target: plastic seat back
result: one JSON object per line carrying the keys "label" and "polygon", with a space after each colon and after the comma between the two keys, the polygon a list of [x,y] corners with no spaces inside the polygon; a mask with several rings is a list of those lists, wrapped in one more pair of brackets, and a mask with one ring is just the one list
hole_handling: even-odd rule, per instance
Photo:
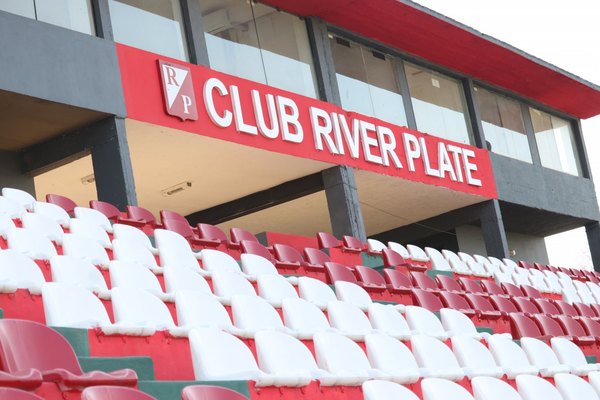
{"label": "plastic seat back", "polygon": [[205,270],[211,272],[220,271],[224,271],[232,273],[240,274],[241,270],[239,265],[233,257],[226,253],[218,250],[208,249],[201,250],[202,265]]}
{"label": "plastic seat back", "polygon": [[41,215],[54,221],[63,227],[69,227],[70,217],[68,213],[63,209],[57,205],[45,202],[38,202],[36,201],[33,206],[34,214]]}
{"label": "plastic seat back", "polygon": [[70,233],[90,239],[95,241],[99,243],[102,247],[107,248],[111,246],[111,242],[108,234],[105,229],[98,225],[90,221],[77,218],[72,218],[70,224]]}
{"label": "plastic seat back", "polygon": [[188,223],[188,227],[190,225],[189,224],[187,220],[184,216],[179,213],[173,211],[167,210],[160,210],[159,215],[160,213],[161,220],[164,224],[166,220],[176,221]]}
{"label": "plastic seat back", "polygon": [[397,253],[402,257],[405,259],[410,259],[410,254],[406,248],[406,247],[396,242],[392,241],[388,242],[388,249],[389,249]]}
{"label": "plastic seat back", "polygon": [[573,305],[566,302],[562,300],[555,300],[555,304],[559,310],[561,314],[567,315],[570,316],[575,317],[579,316],[579,312],[577,310]]}
{"label": "plastic seat back", "polygon": [[160,250],[162,257],[162,252],[168,249],[177,252],[187,253],[191,253],[192,251],[191,247],[188,241],[181,235],[176,232],[164,229],[155,229],[153,233],[156,243],[157,248]]}
{"label": "plastic seat back", "polygon": [[342,243],[345,248],[354,251],[358,252],[362,251],[364,247],[365,247],[363,242],[359,239],[353,236],[348,235],[344,235],[342,238]]}
{"label": "plastic seat back", "polygon": [[436,281],[427,274],[422,272],[410,272],[410,276],[415,286],[425,290],[437,290],[439,289]]}
{"label": "plastic seat back", "polygon": [[162,223],[165,229],[177,233],[182,236],[188,240],[193,239],[195,236],[192,228],[189,224],[185,218],[183,221],[178,219],[167,219],[161,218]]}
{"label": "plastic seat back", "polygon": [[313,356],[308,348],[301,342],[297,339],[284,333],[271,330],[264,330],[256,333],[255,340],[257,351],[257,358],[260,369],[268,373],[286,376],[292,376],[301,374],[305,374],[310,377],[313,373],[319,369]]}
{"label": "plastic seat back", "polygon": [[100,300],[90,291],[80,287],[64,284],[51,282],[45,284],[42,288],[42,294],[43,304],[46,322],[47,326],[55,326],[87,329],[102,326],[106,326],[111,324],[106,309]]}
{"label": "plastic seat back", "polygon": [[517,297],[516,297],[511,300],[515,303],[515,304],[520,312],[531,314],[536,314],[540,312],[540,311],[537,307],[532,301],[527,298]]}
{"label": "plastic seat back", "polygon": [[452,336],[467,336],[472,338],[481,336],[478,333],[476,328],[471,319],[461,312],[453,309],[445,308],[440,309],[440,316],[443,328]]}
{"label": "plastic seat back", "polygon": [[407,388],[399,384],[392,382],[380,380],[372,380],[362,383],[362,390],[365,400],[395,399],[398,400],[419,400],[419,398],[411,391]]}
{"label": "plastic seat back", "polygon": [[464,291],[472,293],[484,293],[485,291],[483,287],[482,286],[484,282],[479,283],[474,280],[462,277],[459,277],[457,280],[464,290]]}
{"label": "plastic seat back", "polygon": [[357,307],[352,304],[342,301],[332,301],[328,303],[327,310],[329,320],[332,326],[343,332],[351,334],[361,334],[368,333],[373,329],[366,315]]}
{"label": "plastic seat back", "polygon": [[240,258],[242,271],[247,275],[255,277],[266,274],[277,275],[279,274],[272,262],[265,258],[255,254],[243,253]]}
{"label": "plastic seat back", "polygon": [[338,299],[349,303],[354,305],[364,310],[372,303],[372,299],[366,290],[354,283],[345,281],[336,281],[334,285],[336,293]]}
{"label": "plastic seat back", "polygon": [[296,331],[307,335],[311,335],[318,331],[330,329],[330,325],[324,313],[312,303],[300,298],[287,298],[282,301],[282,313],[285,326]]}
{"label": "plastic seat back", "polygon": [[275,260],[272,255],[266,247],[260,243],[256,241],[251,241],[241,240],[241,245],[242,253],[246,253],[258,255],[271,261]]}
{"label": "plastic seat back", "polygon": [[434,371],[439,369],[446,370],[456,370],[457,373],[456,380],[461,380],[463,376],[459,376],[462,372],[456,358],[448,346],[441,341],[429,336],[423,335],[413,335],[410,340],[412,352],[419,366],[423,368],[427,368]]}
{"label": "plastic seat back", "polygon": [[156,295],[161,295],[163,292],[157,277],[151,271],[140,264],[124,261],[120,261],[112,260],[109,265],[109,271],[112,288],[129,288],[145,290]]}
{"label": "plastic seat back", "polygon": [[69,256],[57,256],[52,258],[50,262],[52,277],[53,281],[59,283],[78,286],[92,291],[105,292],[108,290],[105,279],[101,273],[94,265],[87,261]]}
{"label": "plastic seat back", "polygon": [[36,369],[42,372],[60,368],[64,369],[76,375],[81,375],[82,371],[75,352],[67,340],[55,330],[39,323],[30,321],[11,319],[2,319],[0,323],[0,345],[2,349],[1,355],[3,368],[6,372],[12,373],[32,369]]}
{"label": "plastic seat back", "polygon": [[64,232],[60,224],[51,218],[45,216],[45,215],[30,213],[25,213],[21,219],[23,223],[23,228],[38,232],[50,240],[57,243],[61,243]]}
{"label": "plastic seat back", "polygon": [[337,281],[344,281],[353,283],[357,284],[358,282],[352,270],[348,267],[344,265],[338,263],[332,262],[325,263],[325,267],[327,275],[327,279],[329,283],[334,283]]}
{"label": "plastic seat back", "polygon": [[437,286],[442,289],[448,291],[462,292],[463,290],[460,285],[456,280],[449,276],[445,275],[436,275],[435,280],[437,282]]}
{"label": "plastic seat back", "polygon": [[551,346],[553,351],[556,355],[560,363],[574,367],[587,365],[587,360],[582,350],[576,344],[569,340],[565,338],[551,338]]}
{"label": "plastic seat back", "polygon": [[430,247],[426,247],[425,252],[427,256],[431,261],[433,269],[443,271],[453,271],[449,263],[446,259],[441,252],[436,249]]}
{"label": "plastic seat back", "polygon": [[[536,323],[539,327],[542,332],[542,334],[552,336],[564,336],[565,332],[557,321],[546,315],[538,314],[533,316]],[[526,336],[536,337],[537,336],[531,335]]]}
{"label": "plastic seat back", "polygon": [[499,284],[494,281],[493,281],[486,280],[481,282],[481,286],[484,290],[486,292],[491,295],[502,296],[506,294]]}
{"label": "plastic seat back", "polygon": [[233,325],[225,307],[220,303],[216,297],[209,293],[203,292],[182,290],[177,292],[175,296],[175,300],[178,323],[180,327],[188,328],[209,327],[219,329],[227,329],[232,327]]}
{"label": "plastic seat back", "polygon": [[240,294],[244,294],[250,296],[256,296],[256,293],[251,283],[245,278],[239,274],[228,272],[230,271],[215,271],[212,275],[212,282],[215,295],[227,298],[231,298],[233,295]]}
{"label": "plastic seat back", "polygon": [[74,213],[74,210],[77,205],[74,201],[64,196],[55,194],[46,194],[46,202],[54,204],[65,210],[67,213],[72,214]]}
{"label": "plastic seat back", "polygon": [[520,346],[512,340],[508,338],[497,336],[492,336],[488,338],[488,347],[498,365],[505,368],[512,368],[531,367],[531,364],[526,354]]}
{"label": "plastic seat back", "polygon": [[544,298],[540,298],[538,299],[534,299],[533,301],[537,306],[541,312],[547,315],[559,315],[560,313],[559,309],[557,307],[554,302],[552,302],[549,300]]}
{"label": "plastic seat back", "polygon": [[460,366],[464,368],[468,368],[474,371],[498,368],[497,364],[488,348],[478,340],[468,336],[455,336],[451,338],[452,350]]}
{"label": "plastic seat back", "polygon": [[540,369],[550,368],[555,367],[560,365],[560,362],[550,346],[538,339],[529,337],[523,337],[520,341],[521,347],[525,352],[531,364]]}
{"label": "plastic seat back", "polygon": [[33,204],[37,201],[32,195],[25,191],[19,189],[4,187],[2,190],[2,196],[9,199],[30,211],[33,210]]}
{"label": "plastic seat back", "polygon": [[582,337],[587,335],[582,325],[576,320],[571,317],[563,315],[558,315],[556,318],[559,324],[565,333],[570,336],[578,337]]}
{"label": "plastic seat back", "polygon": [[232,318],[235,326],[245,330],[257,331],[263,329],[280,329],[284,326],[280,316],[274,308],[263,299],[257,296],[239,295],[234,295],[231,299]]}
{"label": "plastic seat back", "polygon": [[367,248],[370,253],[381,253],[383,249],[387,248],[387,246],[382,242],[378,240],[374,239],[367,239]]}
{"label": "plastic seat back", "polygon": [[40,293],[41,288],[45,281],[43,273],[35,262],[21,253],[8,249],[10,250],[0,250],[0,280],[6,289],[15,288],[29,289],[33,293]]}
{"label": "plastic seat back", "polygon": [[320,249],[325,249],[337,247],[341,246],[341,241],[331,234],[326,232],[318,232],[317,235],[318,245]]}
{"label": "plastic seat back", "polygon": [[413,284],[408,276],[401,272],[393,269],[386,268],[384,271],[384,280],[389,284],[395,289],[403,289],[412,288]]}
{"label": "plastic seat back", "polygon": [[133,328],[162,330],[175,328],[175,324],[171,315],[166,305],[157,297],[151,293],[144,290],[130,288],[116,287],[111,290],[111,297],[115,322],[122,325]]}
{"label": "plastic seat back", "polygon": [[501,284],[501,286],[504,290],[505,293],[512,297],[525,297],[525,296],[522,290],[517,286],[511,283],[505,282]]}
{"label": "plastic seat back", "polygon": [[588,335],[596,337],[600,337],[600,322],[598,322],[589,318],[581,318],[580,321],[585,330]]}
{"label": "plastic seat back", "polygon": [[137,242],[128,242],[121,239],[114,239],[112,243],[113,245],[113,256],[115,260],[138,264],[146,268],[152,269],[156,269],[158,266],[156,259],[150,250],[143,245]]}
{"label": "plastic seat back", "polygon": [[541,298],[542,296],[539,290],[536,288],[527,284],[523,284],[522,283],[521,288],[526,297],[533,298]]}
{"label": "plastic seat back", "polygon": [[327,332],[319,332],[314,335],[314,342],[317,365],[321,368],[335,374],[341,374],[355,376],[368,376],[368,372],[371,368],[366,355],[357,343],[346,337],[339,334]]}
{"label": "plastic seat back", "polygon": [[301,253],[293,247],[288,245],[282,244],[274,244],[273,247],[275,259],[282,262],[292,263],[296,263],[301,264],[304,260]]}
{"label": "plastic seat back", "polygon": [[471,379],[472,387],[475,400],[523,400],[519,393],[511,386],[507,383],[500,379],[489,377],[485,377],[475,377]]}
{"label": "plastic seat back", "polygon": [[514,313],[509,315],[511,326],[511,330],[515,333],[517,338],[524,337],[541,337],[542,333],[534,321],[530,318],[526,316],[521,314]]}
{"label": "plastic seat back", "polygon": [[256,362],[249,348],[238,338],[230,334],[214,329],[195,329],[189,332],[189,339],[192,356],[192,362],[194,371],[195,379],[207,381],[214,380],[250,380],[256,378],[260,375],[260,371]]}
{"label": "plastic seat back", "polygon": [[556,387],[555,387],[545,379],[535,376],[529,375],[520,375],[516,377],[517,389],[523,400],[536,400],[540,399],[549,400],[564,400]]}
{"label": "plastic seat back", "polygon": [[373,328],[377,329],[389,335],[406,337],[410,336],[411,331],[405,319],[394,306],[377,303],[372,303],[368,309],[368,317]]}
{"label": "plastic seat back", "polygon": [[430,311],[424,308],[416,306],[406,306],[405,319],[412,330],[419,334],[435,336],[446,336],[446,333],[439,319]]}
{"label": "plastic seat back", "polygon": [[484,312],[497,311],[489,301],[483,296],[478,294],[468,293],[464,295],[465,297],[472,307],[470,308],[474,309],[479,310]]}
{"label": "plastic seat back", "polygon": [[153,248],[152,244],[148,236],[140,229],[130,225],[120,224],[114,224],[113,226],[114,238],[129,243],[135,243],[149,249]]}
{"label": "plastic seat back", "polygon": [[561,373],[554,376],[555,385],[564,400],[579,400],[583,399],[590,400],[598,400],[600,399],[599,395],[590,384],[580,377],[575,375],[565,373]]}
{"label": "plastic seat back", "polygon": [[81,207],[75,207],[74,211],[75,217],[84,220],[101,227],[108,232],[112,232],[112,226],[110,220],[104,214],[97,210],[89,208]]}
{"label": "plastic seat back", "polygon": [[440,298],[445,306],[452,309],[459,310],[471,310],[471,307],[464,297],[459,294],[454,293],[450,292],[440,292]]}
{"label": "plastic seat back", "polygon": [[110,203],[102,201],[92,200],[89,203],[89,207],[100,212],[103,214],[110,220],[116,221],[121,215],[120,211],[117,207]]}
{"label": "plastic seat back", "polygon": [[399,253],[389,248],[382,251],[384,266],[388,267],[392,267],[403,266],[408,265],[408,263],[404,257]]}
{"label": "plastic seat back", "polygon": [[324,266],[326,262],[331,262],[331,259],[328,254],[327,254],[321,250],[313,248],[306,248],[302,251],[307,262],[314,265],[320,265]]}
{"label": "plastic seat back", "polygon": [[300,277],[298,280],[298,289],[300,297],[315,304],[322,309],[326,307],[329,301],[336,301],[337,298],[333,290],[326,284],[316,279],[308,277]]}
{"label": "plastic seat back", "polygon": [[63,237],[63,254],[82,259],[93,264],[106,267],[109,263],[109,257],[104,248],[97,242],[84,236],[72,234],[65,234]]}
{"label": "plastic seat back", "polygon": [[12,219],[19,219],[26,213],[26,209],[17,203],[5,197],[0,196],[0,214],[4,215]]}
{"label": "plastic seat back", "polygon": [[81,395],[81,400],[156,400],[156,398],[146,393],[136,389],[116,386],[95,386],[84,389]]}
{"label": "plastic seat back", "polygon": [[489,296],[491,302],[497,310],[507,313],[518,313],[519,311],[516,306],[509,298],[494,295]]}
{"label": "plastic seat back", "polygon": [[231,389],[220,386],[206,385],[190,385],[183,388],[182,393],[182,400],[248,400],[248,398],[242,394]]}
{"label": "plastic seat back", "polygon": [[4,387],[0,387],[0,398],[7,400],[45,400],[39,396],[32,392],[27,391],[14,388]]}
{"label": "plastic seat back", "polygon": [[455,400],[474,400],[472,395],[464,388],[456,383],[445,379],[431,378],[427,378],[423,380],[421,385],[423,394],[423,400],[446,400],[450,399]]}
{"label": "plastic seat back", "polygon": [[418,246],[410,244],[409,243],[406,247],[410,255],[412,260],[419,261],[424,261],[422,262],[430,261],[430,259],[423,249]]}
{"label": "plastic seat back", "polygon": [[233,227],[234,228],[230,228],[230,237],[232,242],[235,243],[239,243],[243,240],[251,241],[255,241],[258,242],[258,240],[254,234],[247,230],[241,228]]}
{"label": "plastic seat back", "polygon": [[286,298],[298,298],[298,294],[296,290],[288,280],[286,280],[283,276],[274,274],[267,274],[257,276],[257,283],[258,295],[269,302],[281,304],[282,300]]}
{"label": "plastic seat back", "polygon": [[574,306],[577,311],[578,315],[590,318],[596,318],[596,315],[592,308],[589,305],[581,303],[573,303],[572,305]]}
{"label": "plastic seat back", "polygon": [[127,205],[126,210],[128,218],[136,221],[143,222],[152,226],[153,227],[157,227],[156,217],[148,210],[144,208],[137,206]]}
{"label": "plastic seat back", "polygon": [[0,237],[6,239],[8,231],[12,229],[16,229],[16,226],[12,219],[8,216],[0,213]]}
{"label": "plastic seat back", "polygon": [[416,375],[411,380],[410,376],[407,383],[411,383],[417,380],[419,374],[417,361],[410,350],[404,343],[389,336],[381,334],[369,334],[365,336],[365,344],[369,361],[372,367],[383,371],[393,376],[401,376],[410,373]]}
{"label": "plastic seat back", "polygon": [[355,271],[358,276],[358,278],[361,283],[373,286],[384,287],[386,286],[386,284],[383,276],[376,270],[367,266],[357,265],[355,267]]}
{"label": "plastic seat back", "polygon": [[198,234],[200,238],[210,240],[219,241],[223,243],[227,243],[229,241],[225,233],[219,228],[213,225],[208,224],[204,223],[197,224]]}
{"label": "plastic seat back", "polygon": [[415,304],[428,310],[432,312],[437,312],[444,307],[442,303],[437,296],[432,293],[419,289],[414,288],[413,291],[413,297],[415,301]]}
{"label": "plastic seat back", "polygon": [[16,228],[8,230],[7,237],[8,248],[15,250],[33,259],[39,259],[48,260],[57,255],[57,252],[55,247],[47,237],[37,231],[23,228]]}

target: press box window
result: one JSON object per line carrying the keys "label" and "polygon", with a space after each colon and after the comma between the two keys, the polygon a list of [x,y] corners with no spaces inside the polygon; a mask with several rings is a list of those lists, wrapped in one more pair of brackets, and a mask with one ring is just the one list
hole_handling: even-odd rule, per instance
{"label": "press box window", "polygon": [[463,89],[459,81],[422,67],[406,63],[405,69],[418,130],[429,134],[466,144],[472,143]]}
{"label": "press box window", "polygon": [[179,0],[156,0],[152,1],[142,0],[109,0],[109,4],[114,40],[120,43],[181,60],[188,61],[187,45],[185,39]]}
{"label": "press box window", "polygon": [[364,47],[334,35],[330,35],[330,44],[332,51],[335,65],[336,75],[342,106],[345,110],[353,111],[378,118],[396,125],[406,126],[407,124],[402,97],[400,93],[400,87],[397,80],[397,71],[392,59],[381,53]]}
{"label": "press box window", "polygon": [[490,144],[492,152],[509,157],[530,163],[532,163],[532,157],[521,111],[521,106],[518,101],[496,94],[480,87],[475,87],[475,96],[479,110],[483,129],[486,141]]}
{"label": "press box window", "polygon": [[581,176],[581,169],[576,150],[575,138],[569,121],[563,119],[534,108],[530,108],[530,113],[542,166],[567,173],[572,175]]}
{"label": "press box window", "polygon": [[244,0],[223,0],[219,1],[197,0],[201,5],[203,25],[211,68],[223,72],[307,96],[317,98],[317,91],[312,58],[306,26],[303,20],[295,16],[264,5]]}

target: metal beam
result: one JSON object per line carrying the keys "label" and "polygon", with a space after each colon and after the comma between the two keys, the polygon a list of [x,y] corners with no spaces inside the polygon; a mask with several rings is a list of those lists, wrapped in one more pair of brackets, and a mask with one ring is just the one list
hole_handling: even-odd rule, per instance
{"label": "metal beam", "polygon": [[318,192],[324,189],[323,179],[321,173],[316,173],[295,179],[270,188],[200,211],[185,216],[192,226],[198,223],[218,224],[247,215],[305,196]]}
{"label": "metal beam", "polygon": [[596,221],[590,223],[585,226],[588,240],[588,245],[590,250],[593,266],[595,271],[600,271],[600,222]]}
{"label": "metal beam", "polygon": [[481,215],[481,228],[486,249],[487,255],[496,257],[501,259],[509,257],[508,245],[500,208],[499,201],[497,200],[491,200],[486,202]]}

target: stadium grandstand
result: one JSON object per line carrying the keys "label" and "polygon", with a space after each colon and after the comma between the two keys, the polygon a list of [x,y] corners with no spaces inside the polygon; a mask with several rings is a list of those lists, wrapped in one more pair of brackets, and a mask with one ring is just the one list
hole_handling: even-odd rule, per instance
{"label": "stadium grandstand", "polygon": [[600,272],[549,264],[544,237],[585,226],[593,265],[600,270],[600,212],[579,120],[600,115],[600,87],[408,0],[263,0],[0,0],[0,400],[106,400],[600,400]]}

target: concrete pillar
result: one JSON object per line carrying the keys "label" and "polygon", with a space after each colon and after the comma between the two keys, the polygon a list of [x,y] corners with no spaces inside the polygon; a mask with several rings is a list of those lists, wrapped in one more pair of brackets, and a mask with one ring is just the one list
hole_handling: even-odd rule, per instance
{"label": "concrete pillar", "polygon": [[588,244],[590,251],[593,265],[595,271],[600,271],[600,221],[595,221],[590,223],[585,226],[588,240]]}
{"label": "concrete pillar", "polygon": [[353,169],[347,166],[338,166],[322,171],[324,187],[326,195],[333,234],[338,237],[345,235],[352,235],[366,242],[366,234]]}
{"label": "concrete pillar", "polygon": [[486,203],[482,209],[480,221],[485,245],[488,256],[493,256],[501,259],[509,257],[508,246],[501,213],[499,202],[498,200],[491,200]]}

